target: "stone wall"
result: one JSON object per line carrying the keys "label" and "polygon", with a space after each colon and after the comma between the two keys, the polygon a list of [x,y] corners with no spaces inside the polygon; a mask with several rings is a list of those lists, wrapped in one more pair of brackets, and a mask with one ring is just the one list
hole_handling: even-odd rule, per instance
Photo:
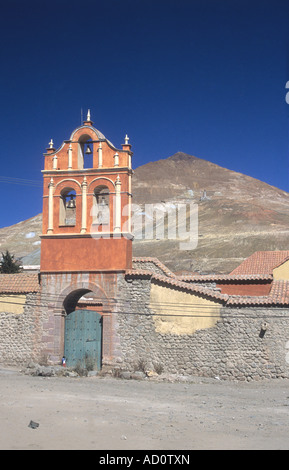
{"label": "stone wall", "polygon": [[286,348],[289,335],[288,309],[266,308],[237,308],[231,309],[224,306],[221,310],[221,317],[212,328],[201,329],[190,335],[163,334],[156,331],[154,319],[150,307],[150,300],[151,280],[135,278],[121,281],[121,296],[123,300],[119,302],[118,321],[118,334],[120,345],[120,355],[123,369],[133,370],[140,362],[145,363],[148,369],[163,367],[164,372],[175,374],[195,375],[209,377],[218,377],[222,379],[257,380],[268,378],[289,377],[289,364],[286,360],[286,354],[289,363],[289,352]]}
{"label": "stone wall", "polygon": [[[219,313],[209,327],[198,329],[190,334],[185,334],[183,330],[177,330],[179,335],[158,329],[155,313],[151,307],[151,284],[159,282],[148,277],[138,277],[126,278],[120,273],[115,277],[103,276],[102,282],[103,288],[109,283],[111,298],[116,294],[111,315],[105,315],[104,330],[104,358],[106,363],[132,371],[142,363],[148,369],[163,369],[165,373],[217,377],[221,379],[254,380],[284,377],[289,379],[289,309],[279,308],[230,308],[219,305]],[[62,353],[63,329],[64,319],[56,293],[60,281],[46,284],[47,278],[43,283],[42,297],[38,294],[27,294],[23,313],[0,312],[0,364],[26,364],[30,361],[38,362],[48,360],[55,354],[55,361],[59,361]],[[63,297],[75,288],[92,288],[91,281],[99,285],[101,277],[96,275],[94,279],[86,280],[82,277],[78,283],[72,285],[70,280],[62,278],[62,289]],[[56,290],[53,293],[48,290],[52,284]],[[66,281],[69,290],[64,289]],[[171,286],[178,292],[180,288]],[[208,315],[208,310],[204,310],[204,315]]]}
{"label": "stone wall", "polygon": [[[43,321],[39,301],[39,293],[31,293],[26,295],[25,305],[22,313],[14,313],[10,311],[0,311],[0,363],[8,365],[21,364],[41,358],[41,350],[42,346],[41,341]],[[11,305],[13,305],[13,295],[11,295]],[[16,304],[16,310],[19,308]]]}

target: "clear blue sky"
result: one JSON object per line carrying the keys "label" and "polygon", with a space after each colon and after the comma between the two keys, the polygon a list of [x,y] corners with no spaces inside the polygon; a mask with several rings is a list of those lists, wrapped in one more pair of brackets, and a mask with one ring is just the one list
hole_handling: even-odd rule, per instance
{"label": "clear blue sky", "polygon": [[[94,124],[116,147],[120,147],[127,132],[134,151],[133,164],[135,168],[150,161],[168,157],[178,151],[182,151],[254,177],[285,190],[289,192],[289,104],[285,102],[286,83],[289,79],[289,0],[144,0],[36,0],[10,0],[1,4],[0,27],[1,164],[0,179],[1,212],[0,227],[8,226],[42,212],[42,181],[43,155],[52,137],[57,148],[81,122],[81,108],[84,115],[89,107]],[[11,178],[25,179],[25,184],[13,184]]]}

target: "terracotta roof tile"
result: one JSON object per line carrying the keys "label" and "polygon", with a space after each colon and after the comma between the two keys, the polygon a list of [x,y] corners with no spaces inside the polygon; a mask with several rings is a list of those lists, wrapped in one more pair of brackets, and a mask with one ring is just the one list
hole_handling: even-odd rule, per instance
{"label": "terracotta roof tile", "polygon": [[[216,275],[191,275],[177,276],[172,273],[155,258],[133,258],[139,262],[145,262],[150,261],[161,267],[164,274],[158,274],[151,270],[147,269],[132,269],[126,271],[126,276],[131,277],[147,277],[154,281],[158,281],[173,287],[181,288],[187,291],[213,299],[221,301],[224,306],[271,306],[275,307],[280,306],[289,307],[289,281],[279,280],[273,280],[272,271],[274,267],[278,266],[288,258],[289,260],[289,251],[272,251],[270,252],[256,252],[230,274]],[[272,282],[270,293],[264,296],[244,296],[221,294],[218,290],[198,284],[201,282],[211,282],[209,281],[222,282],[242,282],[257,281]],[[171,275],[165,275],[167,271]]]}
{"label": "terracotta roof tile", "polygon": [[257,274],[272,274],[274,268],[278,266],[286,260],[289,256],[289,251],[257,251],[245,260],[236,268],[231,272],[231,275],[237,275],[244,274],[242,275]]}
{"label": "terracotta roof tile", "polygon": [[274,280],[272,284],[272,285],[269,296],[273,299],[275,303],[282,304],[288,304],[289,306],[289,281],[285,280]]}
{"label": "terracotta roof tile", "polygon": [[224,306],[256,306],[254,307],[263,306],[280,306],[289,307],[289,281],[277,280],[273,280],[271,289],[269,295],[263,296],[243,296],[222,294],[218,291],[209,287],[201,286],[196,283],[192,283],[184,282],[177,278],[170,278],[164,275],[153,273],[151,270],[130,270],[126,271],[126,276],[131,277],[149,277],[152,282],[157,281],[161,282],[169,286],[174,287],[181,288],[189,292],[209,298],[221,301]]}
{"label": "terracotta roof tile", "polygon": [[289,281],[279,280],[273,280],[272,285],[270,292],[267,296],[235,296],[233,295],[229,297],[227,304],[228,305],[267,306],[289,306]]}
{"label": "terracotta roof tile", "polygon": [[149,270],[141,269],[131,269],[125,271],[125,275],[129,277],[137,277],[141,276],[150,277],[154,274],[153,271]]}
{"label": "terracotta roof tile", "polygon": [[162,271],[167,275],[171,277],[176,277],[175,273],[174,273],[165,266],[162,262],[157,259],[159,258],[149,257],[133,257],[133,262],[142,263],[150,262],[154,264]]}
{"label": "terracotta roof tile", "polygon": [[161,275],[157,274],[153,274],[152,280],[157,280],[169,285],[181,288],[194,293],[203,295],[210,298],[225,301],[230,297],[226,294],[222,294],[219,290],[217,290],[207,287],[201,286],[194,284],[194,285],[183,282],[176,279],[171,279]]}
{"label": "terracotta roof tile", "polygon": [[234,275],[230,274],[213,274],[211,275],[186,275],[178,276],[178,279],[185,282],[233,282],[254,281],[271,281],[273,278],[272,274],[238,274]]}
{"label": "terracotta roof tile", "polygon": [[26,293],[35,292],[39,291],[40,286],[39,285],[39,281],[38,274],[16,273],[18,274],[0,274],[0,293]]}
{"label": "terracotta roof tile", "polygon": [[176,278],[171,278],[165,275],[157,274],[151,271],[145,270],[138,270],[135,269],[131,270],[126,270],[126,277],[150,277],[152,281],[158,281],[170,286],[180,288],[189,292],[216,300],[226,302],[229,297],[227,294],[223,294],[218,290],[207,287],[201,286],[197,284],[191,284],[181,281]]}

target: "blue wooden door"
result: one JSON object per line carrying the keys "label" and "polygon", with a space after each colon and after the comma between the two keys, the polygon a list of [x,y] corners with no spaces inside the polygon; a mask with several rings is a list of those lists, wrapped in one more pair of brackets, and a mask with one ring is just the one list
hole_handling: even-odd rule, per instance
{"label": "blue wooden door", "polygon": [[68,367],[74,367],[78,365],[84,368],[92,368],[99,370],[101,369],[102,343],[102,316],[97,312],[90,310],[77,310],[67,315],[65,319],[65,340],[64,355],[66,359],[66,363]]}

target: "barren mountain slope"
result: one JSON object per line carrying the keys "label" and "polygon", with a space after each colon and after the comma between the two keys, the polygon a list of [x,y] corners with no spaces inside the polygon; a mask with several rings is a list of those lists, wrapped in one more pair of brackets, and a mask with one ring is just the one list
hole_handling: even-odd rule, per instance
{"label": "barren mountain slope", "polygon": [[30,264],[39,264],[40,258],[40,248],[41,242],[39,237],[42,231],[42,213],[36,216],[8,227],[0,228],[0,251],[3,252],[7,249],[18,258],[22,258],[35,252],[36,256],[31,255],[31,259],[35,258],[34,262]]}
{"label": "barren mountain slope", "polygon": [[[133,244],[134,256],[153,256],[158,258],[175,271],[222,272],[229,272],[245,258],[258,250],[287,250],[289,246],[289,194],[277,188],[245,175],[226,169],[202,159],[179,152],[171,157],[144,165],[135,170],[133,178],[133,201],[145,223],[148,204],[158,204],[166,214],[179,203],[184,203],[190,206],[193,202],[198,210],[198,244],[194,250],[180,250],[180,239],[136,239]],[[42,218],[40,214],[32,218],[12,226],[0,229],[0,251],[8,249],[18,257],[24,257],[25,264],[39,264],[40,238]]]}
{"label": "barren mountain slope", "polygon": [[134,244],[134,254],[138,256],[157,256],[174,271],[229,272],[245,258],[257,250],[276,250],[289,249],[289,194],[277,188],[245,175],[228,170],[207,161],[182,153],[178,153],[167,159],[149,163],[135,170],[133,185],[134,189],[134,202],[141,205],[145,209],[144,204],[161,202],[166,207],[179,202],[190,204],[194,202],[198,207],[198,247],[191,251],[180,251],[179,241],[169,240],[137,240]]}

